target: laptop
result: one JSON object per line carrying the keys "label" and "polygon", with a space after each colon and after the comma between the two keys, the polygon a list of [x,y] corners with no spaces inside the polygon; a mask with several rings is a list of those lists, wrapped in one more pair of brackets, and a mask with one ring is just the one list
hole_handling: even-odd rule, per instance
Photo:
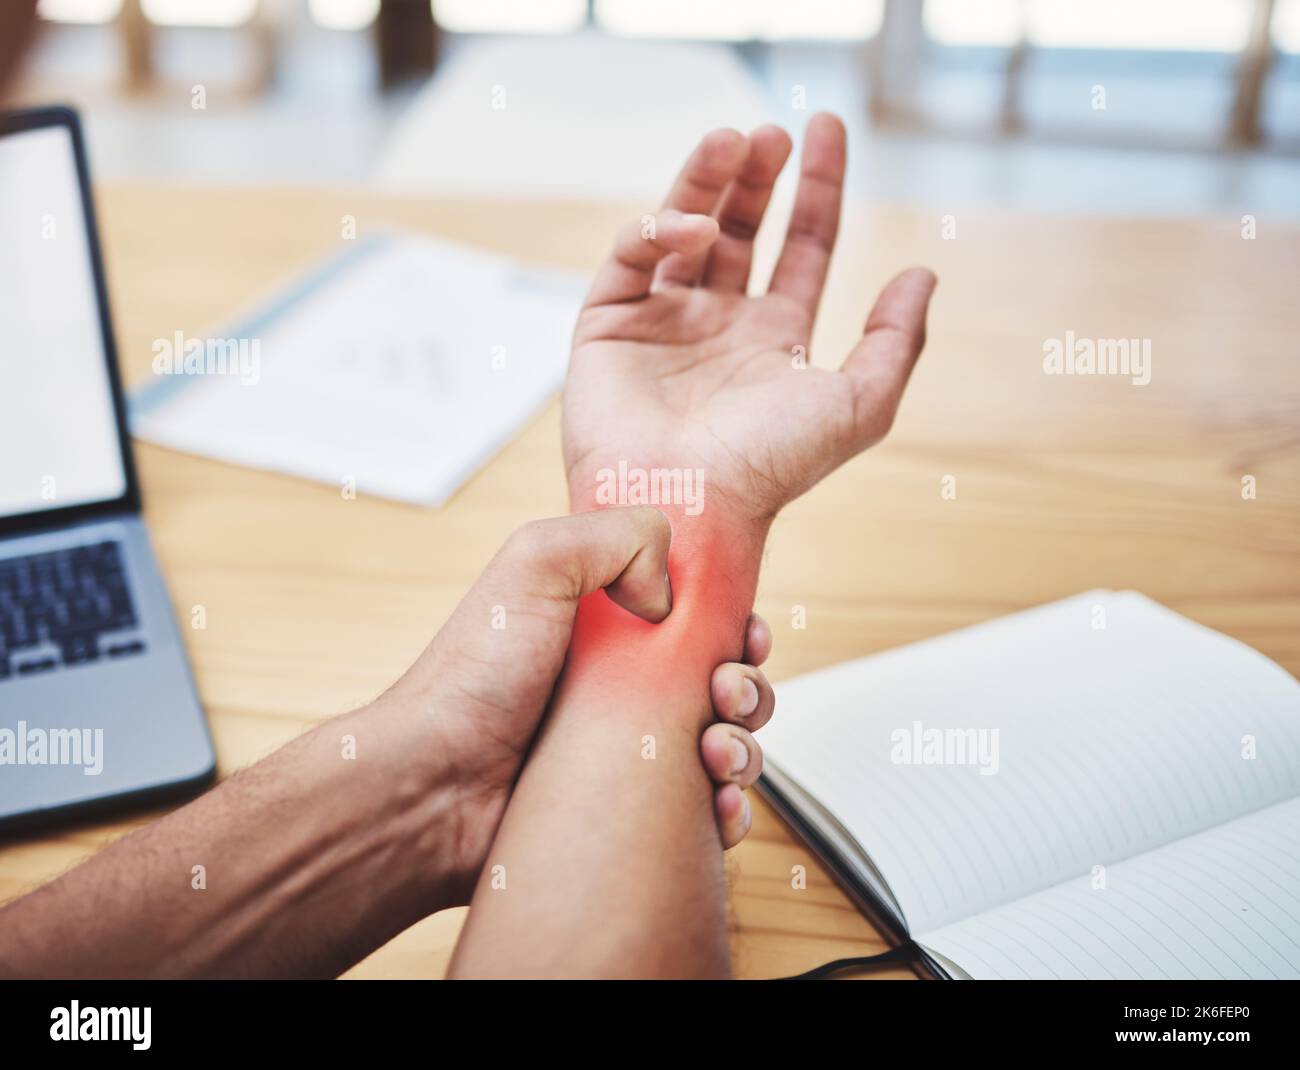
{"label": "laptop", "polygon": [[38,823],[95,808],[182,793],[209,781],[215,770],[215,756],[169,598],[141,517],[141,497],[128,435],[81,130],[75,113],[65,108],[44,108],[0,115],[0,831]]}

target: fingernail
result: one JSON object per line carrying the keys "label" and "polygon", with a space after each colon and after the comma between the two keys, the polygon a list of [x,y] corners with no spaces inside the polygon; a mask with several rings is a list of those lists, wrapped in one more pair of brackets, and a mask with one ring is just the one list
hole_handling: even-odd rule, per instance
{"label": "fingernail", "polygon": [[754,681],[748,677],[744,677],[741,686],[741,694],[738,709],[738,715],[743,717],[752,714],[757,708],[759,701],[759,693]]}
{"label": "fingernail", "polygon": [[665,594],[668,610],[671,613],[673,602],[673,595],[671,581],[667,570],[664,575],[664,580]]}
{"label": "fingernail", "polygon": [[737,774],[742,773],[749,763],[749,751],[745,743],[740,739],[733,737],[731,745],[733,754],[732,773]]}

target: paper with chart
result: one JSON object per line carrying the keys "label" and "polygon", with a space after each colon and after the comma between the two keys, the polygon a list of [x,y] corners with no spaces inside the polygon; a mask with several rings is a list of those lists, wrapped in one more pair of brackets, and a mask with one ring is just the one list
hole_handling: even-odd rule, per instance
{"label": "paper with chart", "polygon": [[[382,235],[358,244],[296,284],[240,324],[217,331],[215,339],[198,339],[195,359],[176,373],[156,358],[154,378],[132,398],[132,432],[160,444],[238,464],[277,470],[368,495],[439,505],[533,416],[562,384],[573,325],[586,282],[573,272],[522,265],[505,257],[427,237]],[[213,357],[225,347],[231,354],[243,346],[244,373],[222,367]],[[160,339],[155,354],[195,341]],[[250,348],[255,358],[256,374],[247,374]]]}

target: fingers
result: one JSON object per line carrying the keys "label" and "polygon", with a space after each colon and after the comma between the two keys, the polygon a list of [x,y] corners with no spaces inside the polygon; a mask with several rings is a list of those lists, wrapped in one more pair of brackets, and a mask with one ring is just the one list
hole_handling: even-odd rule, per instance
{"label": "fingers", "polygon": [[788,158],[791,148],[791,138],[782,128],[765,124],[750,135],[748,157],[741,171],[725,194],[717,215],[721,234],[708,255],[702,281],[708,288],[745,293],[752,264],[754,240],[771,197],[774,185]]}
{"label": "fingers", "polygon": [[[768,124],[747,137],[731,129],[714,130],[703,139],[685,163],[652,226],[645,221],[628,227],[620,236],[611,257],[600,270],[586,301],[586,307],[639,299],[657,289],[703,284],[721,291],[745,293],[752,264],[754,239],[792,145],[787,132]],[[788,295],[802,306],[811,325],[819,302],[838,228],[846,155],[844,127],[838,118],[823,112],[809,121],[802,156],[800,180],[783,250],[772,277],[771,292]]]}
{"label": "fingers", "polygon": [[854,420],[859,448],[865,448],[882,438],[891,426],[908,379],[925,343],[927,306],[937,283],[935,275],[926,268],[911,268],[896,276],[881,292],[868,318],[862,338],[850,352],[841,369],[854,383]]}
{"label": "fingers", "polygon": [[752,785],[762,772],[763,762],[762,751],[750,731],[732,725],[714,723],[707,728],[701,738],[701,757],[707,773],[717,785],[734,784],[743,789]]}
{"label": "fingers", "polygon": [[762,617],[755,613],[750,616],[747,626],[742,659],[747,665],[760,666],[767,660],[772,648],[772,633],[769,625]]}
{"label": "fingers", "polygon": [[716,668],[711,678],[711,695],[715,714],[719,720],[741,726],[750,731],[756,731],[769,721],[774,709],[774,691],[762,672],[752,666],[733,663],[726,663]]}
{"label": "fingers", "polygon": [[672,530],[665,515],[652,507],[627,507],[593,511],[566,517],[531,522],[514,532],[492,564],[494,579],[517,594],[520,588],[572,604],[603,586],[612,601],[653,624],[663,620],[671,610],[672,596],[666,567]]}
{"label": "fingers", "polygon": [[735,176],[745,162],[748,152],[748,142],[744,135],[733,129],[723,128],[712,131],[704,137],[689,157],[676,177],[662,207],[686,212],[711,212],[716,205],[724,188]]}
{"label": "fingers", "polygon": [[718,790],[714,797],[714,808],[720,836],[725,851],[740,843],[748,833],[752,824],[752,811],[743,791],[734,784],[728,784]]}
{"label": "fingers", "polygon": [[[706,135],[688,159],[676,179],[664,203],[664,208],[687,213],[712,214],[717,207],[727,186],[735,179],[746,163],[750,151],[748,139],[736,130],[718,129]],[[676,253],[664,259],[656,274],[656,286],[661,288],[678,285],[694,285],[703,270],[706,254],[698,250],[694,252]]]}
{"label": "fingers", "polygon": [[639,299],[649,293],[657,266],[669,255],[705,255],[719,233],[718,223],[707,214],[687,214],[675,209],[668,209],[629,224],[618,234],[611,256],[598,271],[583,307],[590,307]]}
{"label": "fingers", "polygon": [[701,738],[701,757],[706,771],[715,784],[722,785],[715,793],[715,814],[724,849],[729,849],[739,843],[749,831],[753,814],[742,790],[753,784],[762,772],[762,750],[751,735],[770,720],[774,707],[774,694],[765,676],[755,667],[767,658],[773,644],[770,628],[758,614],[752,614],[747,625],[744,656],[750,664],[725,663],[716,669],[711,679],[713,711],[720,721],[707,727]]}
{"label": "fingers", "polygon": [[846,137],[843,125],[833,114],[821,113],[809,120],[805,135],[798,188],[784,246],[772,276],[769,291],[789,296],[803,306],[810,324],[815,319],[838,229],[846,160]]}

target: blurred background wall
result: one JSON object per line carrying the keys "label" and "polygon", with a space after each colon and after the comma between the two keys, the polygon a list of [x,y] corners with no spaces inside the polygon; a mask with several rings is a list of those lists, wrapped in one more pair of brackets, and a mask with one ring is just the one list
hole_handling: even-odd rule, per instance
{"label": "blurred background wall", "polygon": [[713,124],[748,126],[770,119],[797,131],[814,110],[831,109],[846,117],[853,142],[849,187],[858,196],[954,211],[974,207],[1113,214],[1243,214],[1300,220],[1300,0],[538,0],[40,0],[43,30],[15,92],[19,103],[71,101],[86,114],[97,177],[244,183],[375,184],[386,188],[528,196],[648,198],[658,195],[691,142]]}

